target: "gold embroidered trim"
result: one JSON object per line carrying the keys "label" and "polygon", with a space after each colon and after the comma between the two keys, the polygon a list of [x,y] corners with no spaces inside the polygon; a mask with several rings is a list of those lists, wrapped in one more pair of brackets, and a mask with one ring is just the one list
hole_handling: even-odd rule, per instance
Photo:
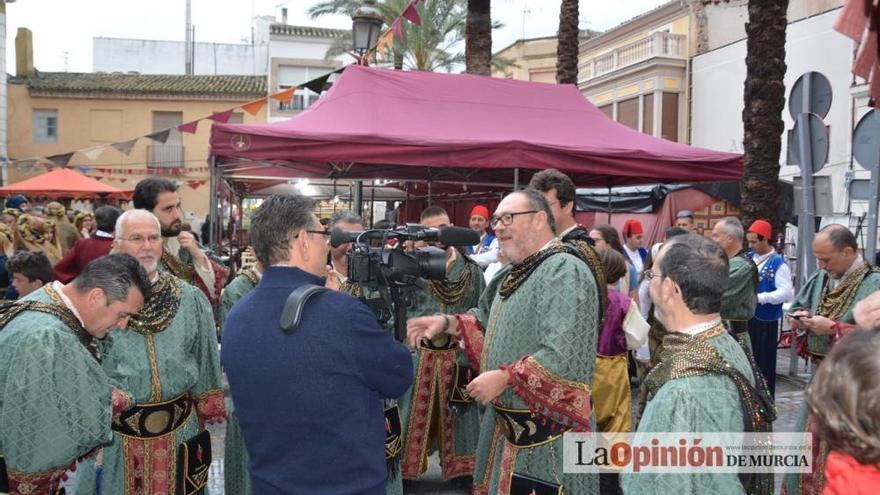
{"label": "gold embroidered trim", "polygon": [[499,299],[497,310],[493,314],[489,325],[486,330],[483,347],[481,352],[480,363],[480,370],[486,370],[488,362],[488,351],[497,326],[498,321],[502,312],[503,307],[506,301],[505,299]]}
{"label": "gold embroidered trim", "polygon": [[548,379],[552,382],[565,386],[582,390],[591,395],[591,391],[588,385],[582,382],[573,381],[559,376],[549,370],[545,367],[532,356],[529,356],[526,360],[528,364],[534,367]]}
{"label": "gold embroidered trim", "polygon": [[170,273],[176,277],[181,279],[189,283],[193,283],[195,276],[195,271],[194,267],[185,264],[175,255],[163,248],[161,259],[161,262]]}
{"label": "gold embroidered trim", "polygon": [[182,282],[169,273],[159,271],[159,278],[153,286],[151,295],[145,302],[140,311],[131,317],[129,324],[129,328],[143,335],[159,333],[165,330],[176,316],[182,300]]}
{"label": "gold embroidered trim", "polygon": [[161,400],[162,396],[162,389],[159,371],[158,357],[157,356],[153,334],[145,334],[148,355],[150,364],[151,380],[150,402],[157,402]]}

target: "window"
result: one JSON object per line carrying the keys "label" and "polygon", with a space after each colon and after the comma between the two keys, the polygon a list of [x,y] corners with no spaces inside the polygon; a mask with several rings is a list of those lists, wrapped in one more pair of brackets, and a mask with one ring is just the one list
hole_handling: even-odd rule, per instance
{"label": "window", "polygon": [[289,105],[282,102],[278,102],[278,110],[282,111],[295,112],[307,109],[319,99],[320,95],[306,88],[299,87],[299,85],[333,70],[326,67],[315,67],[283,66],[278,67],[278,81],[279,79],[278,91],[282,91],[291,87],[297,86],[297,88]]}
{"label": "window", "polygon": [[639,98],[632,98],[618,102],[618,106],[617,121],[633,129],[638,130],[639,126]]}
{"label": "window", "polygon": [[182,112],[173,112],[153,111],[152,116],[153,132],[161,131],[167,129],[171,129],[168,137],[165,143],[152,142],[147,147],[147,163],[149,167],[158,168],[180,168],[184,166],[184,149],[181,134],[175,127],[183,123],[183,116]]}
{"label": "window", "polygon": [[613,119],[613,104],[609,104],[601,107],[599,107],[599,110],[603,112],[609,119]]}
{"label": "window", "polygon": [[661,138],[676,142],[678,141],[679,100],[679,95],[676,93],[663,93],[662,106],[661,133]]}
{"label": "window", "polygon": [[648,94],[643,96],[643,119],[642,132],[649,135],[653,135],[653,114],[654,94]]}
{"label": "window", "polygon": [[33,122],[32,126],[33,132],[33,142],[36,144],[54,144],[58,142],[58,121],[57,110],[53,109],[33,109]]}

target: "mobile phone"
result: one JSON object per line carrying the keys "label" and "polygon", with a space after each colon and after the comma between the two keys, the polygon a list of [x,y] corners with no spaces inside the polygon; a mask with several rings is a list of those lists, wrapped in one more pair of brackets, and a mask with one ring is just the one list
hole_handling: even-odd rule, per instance
{"label": "mobile phone", "polygon": [[[793,308],[789,310],[789,311],[787,316],[792,319],[796,319],[798,320],[803,318],[812,317],[810,310],[807,308]],[[794,315],[793,313],[800,312],[804,311],[808,312],[805,314]]]}

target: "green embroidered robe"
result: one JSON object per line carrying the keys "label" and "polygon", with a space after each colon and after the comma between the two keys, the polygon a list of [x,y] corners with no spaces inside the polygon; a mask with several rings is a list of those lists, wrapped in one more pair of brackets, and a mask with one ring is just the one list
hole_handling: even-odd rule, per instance
{"label": "green embroidered robe", "polygon": [[[472,403],[459,415],[452,415],[446,404],[455,379],[455,364],[469,366],[468,361],[461,349],[454,345],[439,349],[418,348],[413,357],[416,376],[412,387],[399,401],[403,433],[403,449],[401,463],[401,471],[404,479],[417,480],[427,468],[427,458],[431,450],[430,431],[436,429],[443,479],[449,479],[473,474],[474,457],[480,430],[479,407]],[[469,261],[458,251],[447,273],[447,280],[454,281],[465,275],[468,279],[461,299],[452,305],[446,305],[428,289],[418,291],[414,302],[407,312],[409,318],[432,315],[436,313],[454,314],[464,312],[477,305],[485,285],[482,272],[477,264]],[[440,422],[432,427],[433,421]]]}
{"label": "green embroidered robe", "polygon": [[[160,277],[170,277],[169,283],[180,289],[179,308],[163,331],[142,333],[131,327],[113,331],[103,343],[103,367],[116,386],[132,395],[136,404],[168,401],[185,394],[193,403],[192,411],[181,427],[168,434],[149,440],[123,436],[115,432],[112,441],[103,451],[102,493],[125,495],[159,493],[174,495],[176,454],[178,446],[201,431],[205,421],[220,421],[225,419],[224,392],[221,384],[219,358],[212,310],[208,301],[200,290],[164,272],[160,272]],[[95,470],[82,464],[77,472],[76,494],[95,494]],[[158,291],[143,306],[148,307]]]}
{"label": "green embroidered robe", "polygon": [[[56,316],[36,311],[26,311],[13,318],[0,332],[0,387],[0,452],[5,456],[14,492],[28,493],[28,486],[45,489],[48,482],[57,480],[77,459],[111,438],[111,383],[100,364],[79,341],[75,333]],[[25,299],[53,305],[45,287],[29,295]]]}
{"label": "green embroidered robe", "polygon": [[751,345],[746,326],[749,320],[753,318],[757,304],[757,293],[758,273],[754,262],[742,255],[738,255],[729,259],[729,275],[727,287],[722,297],[721,316],[723,320],[730,322],[743,328],[743,330],[736,333],[736,339],[750,355],[751,353]]}
{"label": "green embroidered robe", "polygon": [[[227,410],[228,414],[224,450],[224,490],[230,494],[251,495],[250,479],[247,467],[248,457],[238,420],[234,410],[234,405],[231,401]],[[259,279],[257,274],[251,270],[246,270],[232,280],[224,289],[221,295],[219,305],[219,314],[222,328],[228,314],[236,302],[254,289]]]}
{"label": "green embroidered robe", "polygon": [[598,474],[563,474],[562,437],[532,448],[517,448],[506,440],[498,423],[495,406],[530,411],[538,418],[554,422],[563,427],[575,426],[578,431],[595,430],[595,419],[590,407],[589,387],[592,383],[597,348],[599,312],[599,294],[591,271],[583,261],[568,253],[556,253],[545,259],[519,288],[504,300],[498,291],[513,267],[506,267],[491,281],[477,307],[467,314],[459,316],[459,328],[466,352],[471,362],[479,362],[479,373],[509,366],[514,386],[504,391],[483,413],[474,477],[474,494],[508,494],[510,487],[510,476],[514,472],[563,485],[565,493],[584,495],[598,494],[599,488]]}
{"label": "green embroidered robe", "polygon": [[[639,442],[645,433],[660,432],[742,432],[744,428],[740,393],[731,378],[720,375],[701,375],[671,380],[662,385],[648,403],[639,423],[635,441]],[[710,494],[741,494],[745,491],[736,473],[665,474],[661,473],[622,473],[620,481],[624,494],[693,495]],[[740,344],[726,332],[705,340],[715,348],[724,360],[745,376],[754,387],[755,379],[749,360]]]}

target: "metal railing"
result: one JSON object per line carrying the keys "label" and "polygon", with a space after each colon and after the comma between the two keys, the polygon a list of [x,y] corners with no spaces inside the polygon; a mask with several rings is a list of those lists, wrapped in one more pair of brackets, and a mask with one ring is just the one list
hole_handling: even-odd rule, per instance
{"label": "metal railing", "polygon": [[656,32],[648,36],[623,46],[616,48],[609,52],[587,59],[579,65],[580,81],[589,80],[644,61],[656,57],[664,57],[682,59],[687,59],[687,39],[685,35],[673,34],[662,32]]}
{"label": "metal railing", "polygon": [[147,166],[153,168],[179,168],[184,167],[185,159],[185,148],[183,145],[171,144],[162,144],[158,145],[148,145],[146,150],[147,154]]}

